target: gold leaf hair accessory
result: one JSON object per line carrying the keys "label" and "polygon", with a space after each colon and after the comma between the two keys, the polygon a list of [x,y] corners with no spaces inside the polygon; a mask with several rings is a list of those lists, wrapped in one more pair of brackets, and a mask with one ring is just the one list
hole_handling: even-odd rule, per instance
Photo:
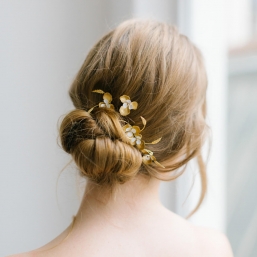
{"label": "gold leaf hair accessory", "polygon": [[[153,162],[157,165],[163,168],[165,168],[163,165],[158,162],[154,156],[152,151],[145,149],[145,145],[148,144],[156,144],[160,142],[161,138],[157,139],[150,143],[145,143],[145,142],[142,138],[141,132],[143,131],[147,123],[145,119],[141,116],[142,124],[143,122],[143,127],[141,130],[139,126],[133,126],[128,123],[124,126],[122,127],[125,133],[130,140],[130,144],[138,149],[142,154],[142,160],[144,164],[148,165],[152,163]],[[123,104],[120,108],[119,112],[122,116],[126,116],[130,114],[130,110],[136,110],[139,104],[135,101],[132,102],[129,96],[125,95],[121,95],[120,99]],[[103,94],[103,102],[101,102],[97,105],[91,108],[88,112],[89,114],[95,107],[106,108],[110,108],[114,110],[115,110],[114,106],[111,103],[112,99],[112,95],[109,93],[99,89],[93,91],[92,92],[100,94]]]}
{"label": "gold leaf hair accessory", "polygon": [[124,95],[120,97],[120,99],[123,104],[120,108],[119,111],[122,116],[127,116],[130,112],[131,109],[136,110],[138,106],[138,103],[134,101],[135,102],[131,102],[130,97],[126,95]]}
{"label": "gold leaf hair accessory", "polygon": [[150,143],[147,143],[143,140],[142,139],[141,131],[145,128],[146,122],[146,120],[142,117],[141,117],[144,126],[141,130],[138,126],[131,126],[130,124],[126,124],[123,128],[126,134],[130,140],[131,145],[135,146],[140,150],[143,155],[142,157],[143,163],[148,165],[152,163],[153,162],[157,165],[163,168],[165,168],[163,165],[158,162],[153,154],[153,152],[147,149],[145,149],[145,145],[148,144],[156,144],[161,141],[161,138],[157,139]]}
{"label": "gold leaf hair accessory", "polygon": [[144,126],[141,130],[140,127],[138,126],[131,126],[128,122],[124,127],[123,125],[123,129],[127,136],[130,140],[131,145],[135,146],[140,150],[144,149],[145,143],[142,139],[141,131],[145,128],[146,121],[142,116],[141,118],[144,125]]}
{"label": "gold leaf hair accessory", "polygon": [[112,99],[112,95],[110,93],[102,91],[103,90],[96,90],[92,91],[92,92],[100,94],[103,94],[103,102],[101,102],[99,103],[99,107],[102,107],[114,109],[113,103],[112,105],[111,103]]}
{"label": "gold leaf hair accessory", "polygon": [[[141,132],[143,131],[147,123],[145,119],[141,116],[142,124],[143,122],[143,127],[141,130],[139,126],[131,126],[128,122],[124,127],[123,125],[123,129],[127,136],[130,140],[130,144],[137,147],[141,152],[143,155],[142,157],[143,163],[148,165],[152,163],[153,162],[157,165],[163,168],[165,168],[163,165],[158,162],[153,154],[153,152],[147,149],[145,149],[145,144],[156,144],[160,142],[161,138],[157,139],[150,143],[145,143],[145,142],[142,138]],[[122,116],[126,116],[130,113],[130,109],[137,109],[139,103],[135,102],[131,102],[129,97],[125,95],[124,95],[120,97],[120,99],[123,104],[123,106],[121,106],[119,111]]]}

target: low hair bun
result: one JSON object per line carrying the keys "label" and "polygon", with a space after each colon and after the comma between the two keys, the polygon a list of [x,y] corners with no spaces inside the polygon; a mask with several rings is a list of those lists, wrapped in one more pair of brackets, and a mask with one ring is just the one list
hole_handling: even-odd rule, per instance
{"label": "low hair bun", "polygon": [[90,113],[89,113],[84,110],[76,109],[67,114],[62,121],[60,128],[60,134],[61,144],[63,148],[67,153],[71,154],[81,173],[83,175],[98,184],[104,185],[112,185],[116,183],[124,183],[136,175],[142,163],[142,156],[139,150],[132,146],[130,144],[129,140],[123,130],[120,122],[121,118],[118,113],[113,110],[105,108],[97,108]]}

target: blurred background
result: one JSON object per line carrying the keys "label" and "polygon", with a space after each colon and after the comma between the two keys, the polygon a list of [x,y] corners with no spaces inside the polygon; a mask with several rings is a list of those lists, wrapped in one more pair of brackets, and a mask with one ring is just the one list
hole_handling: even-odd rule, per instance
{"label": "blurred background", "polygon": [[[257,257],[257,175],[256,171],[257,157],[257,0],[251,0],[94,0],[46,0],[42,1],[24,0],[0,0],[0,137],[0,256],[32,250],[48,242],[64,230],[70,223],[79,205],[84,183],[78,179],[76,170],[72,164],[62,171],[70,159],[60,148],[57,143],[58,130],[57,125],[58,119],[72,108],[67,92],[74,77],[89,50],[100,37],[124,20],[135,17],[152,18],[174,24],[200,48],[204,56],[209,79],[208,98],[208,122],[212,129],[212,148],[208,166],[209,187],[207,196],[201,208],[190,220],[195,224],[219,229],[227,234],[236,257]],[[185,174],[175,181],[163,183],[160,193],[162,202],[166,207],[184,217],[192,210],[199,196],[199,177],[192,161]]]}

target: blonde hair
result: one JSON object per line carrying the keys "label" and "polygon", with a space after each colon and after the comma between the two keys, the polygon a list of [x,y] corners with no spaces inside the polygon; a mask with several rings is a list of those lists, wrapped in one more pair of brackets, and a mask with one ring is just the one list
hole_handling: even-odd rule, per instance
{"label": "blonde hair", "polygon": [[[192,158],[197,157],[202,183],[202,192],[199,202],[194,211],[200,206],[206,191],[206,173],[201,151],[205,138],[207,125],[205,121],[206,111],[206,93],[207,81],[205,69],[200,51],[189,40],[186,36],[180,34],[174,26],[151,20],[127,20],[106,35],[90,50],[69,91],[70,96],[76,109],[65,116],[60,127],[60,136],[63,149],[71,154],[81,173],[92,181],[100,185],[112,187],[118,183],[124,183],[139,174],[166,180],[162,174],[173,171],[185,166]],[[145,142],[151,142],[157,138],[162,137],[161,141],[155,145],[149,145],[147,148],[154,152],[156,159],[166,167],[164,168],[153,165],[143,165],[140,151],[131,145],[122,128],[126,120],[130,123],[141,124],[140,115],[147,119],[147,125],[142,133]],[[130,113],[129,118],[121,117],[117,111],[106,108],[95,108],[90,114],[86,111],[103,100],[101,95],[92,93],[96,88],[112,94],[113,98],[112,102],[118,111],[120,104],[119,97],[125,94],[139,103],[138,109]],[[182,173],[180,173],[167,179],[173,179]]]}

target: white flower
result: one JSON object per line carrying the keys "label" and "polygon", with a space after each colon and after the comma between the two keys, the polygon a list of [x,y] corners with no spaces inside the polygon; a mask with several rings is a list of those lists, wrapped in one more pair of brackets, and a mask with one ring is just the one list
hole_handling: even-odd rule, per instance
{"label": "white flower", "polygon": [[126,95],[124,95],[120,97],[120,99],[123,104],[120,108],[120,110],[119,110],[121,115],[124,116],[128,115],[130,112],[131,109],[136,110],[138,106],[138,103],[134,101],[135,102],[131,102],[130,97]]}
{"label": "white flower", "polygon": [[100,107],[103,107],[110,108],[110,106],[111,106],[109,101],[106,99],[102,100],[105,102],[101,102]]}
{"label": "white flower", "polygon": [[141,137],[139,136],[135,136],[136,140],[136,144],[139,145],[143,142],[141,142]]}
{"label": "white flower", "polygon": [[130,124],[126,124],[128,125],[123,126],[125,133],[130,140],[131,145],[136,145],[139,149],[143,149],[144,145],[144,141],[142,139],[142,135],[140,133],[141,131],[139,127],[137,126],[131,126]]}
{"label": "white flower", "polygon": [[131,100],[127,100],[123,103],[123,107],[126,108],[128,107],[131,111],[132,108],[133,110],[134,108],[132,104]]}
{"label": "white flower", "polygon": [[94,90],[96,91],[92,91],[98,93],[103,93],[103,102],[101,102],[99,103],[99,107],[105,108],[109,108],[114,109],[113,103],[112,105],[111,103],[112,99],[112,95],[109,93],[108,92],[106,93],[101,90]]}
{"label": "white flower", "polygon": [[149,161],[150,159],[151,161],[151,156],[149,155],[145,155],[145,159]]}

